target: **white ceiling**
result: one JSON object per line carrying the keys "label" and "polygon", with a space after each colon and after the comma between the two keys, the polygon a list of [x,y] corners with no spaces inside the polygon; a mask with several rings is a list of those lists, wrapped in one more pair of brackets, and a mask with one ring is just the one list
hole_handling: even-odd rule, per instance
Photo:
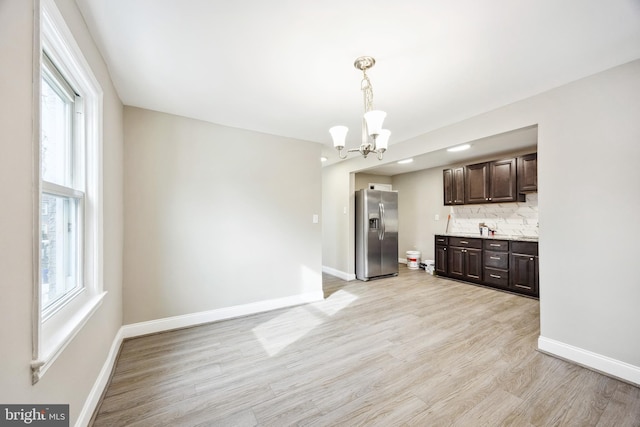
{"label": "white ceiling", "polygon": [[356,56],[373,55],[378,63],[368,73],[374,88],[374,106],[389,113],[384,126],[392,131],[390,146],[429,131],[635,59],[640,58],[640,0],[393,0],[76,0],[109,68],[116,88],[124,104],[200,119],[215,123],[322,143],[335,161],[328,128],[343,123],[351,129],[347,139],[348,148],[359,145],[360,122],[363,109],[360,87],[361,73],[352,66]]}

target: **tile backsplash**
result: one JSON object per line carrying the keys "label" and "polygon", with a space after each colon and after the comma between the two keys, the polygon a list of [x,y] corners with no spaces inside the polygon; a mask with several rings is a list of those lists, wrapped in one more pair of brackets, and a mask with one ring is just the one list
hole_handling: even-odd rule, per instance
{"label": "tile backsplash", "polygon": [[497,204],[451,206],[451,222],[449,228],[449,233],[479,234],[478,223],[484,223],[491,229],[496,229],[496,235],[522,236],[531,237],[538,237],[538,193],[526,194],[526,202],[521,202]]}

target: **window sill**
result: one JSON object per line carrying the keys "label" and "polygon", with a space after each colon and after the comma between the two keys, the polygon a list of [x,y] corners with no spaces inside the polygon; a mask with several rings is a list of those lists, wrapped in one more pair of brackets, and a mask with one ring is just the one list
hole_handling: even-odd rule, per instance
{"label": "window sill", "polygon": [[86,300],[79,309],[75,310],[73,314],[60,325],[55,334],[51,335],[42,345],[39,359],[31,361],[32,377],[32,383],[34,384],[38,382],[53,363],[101,305],[107,292],[103,292]]}

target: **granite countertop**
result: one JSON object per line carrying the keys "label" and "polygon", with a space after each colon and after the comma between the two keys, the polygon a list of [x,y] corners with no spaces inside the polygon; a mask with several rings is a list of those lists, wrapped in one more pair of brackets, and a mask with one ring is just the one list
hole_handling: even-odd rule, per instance
{"label": "granite countertop", "polygon": [[478,234],[466,233],[444,233],[439,235],[453,237],[476,238],[486,239],[501,240],[521,241],[534,242],[538,242],[538,237],[534,236],[528,236],[510,235],[498,234],[486,236]]}

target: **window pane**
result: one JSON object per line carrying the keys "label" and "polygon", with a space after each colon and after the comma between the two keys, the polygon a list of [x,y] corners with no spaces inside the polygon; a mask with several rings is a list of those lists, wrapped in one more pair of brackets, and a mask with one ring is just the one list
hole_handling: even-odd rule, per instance
{"label": "window pane", "polygon": [[42,77],[41,133],[41,169],[41,176],[42,180],[71,187],[72,155],[72,102],[56,84],[50,78]]}
{"label": "window pane", "polygon": [[79,248],[78,231],[78,219],[79,201],[73,198],[62,197],[43,193],[41,207],[41,276],[42,308],[45,309],[79,286],[78,269]]}

